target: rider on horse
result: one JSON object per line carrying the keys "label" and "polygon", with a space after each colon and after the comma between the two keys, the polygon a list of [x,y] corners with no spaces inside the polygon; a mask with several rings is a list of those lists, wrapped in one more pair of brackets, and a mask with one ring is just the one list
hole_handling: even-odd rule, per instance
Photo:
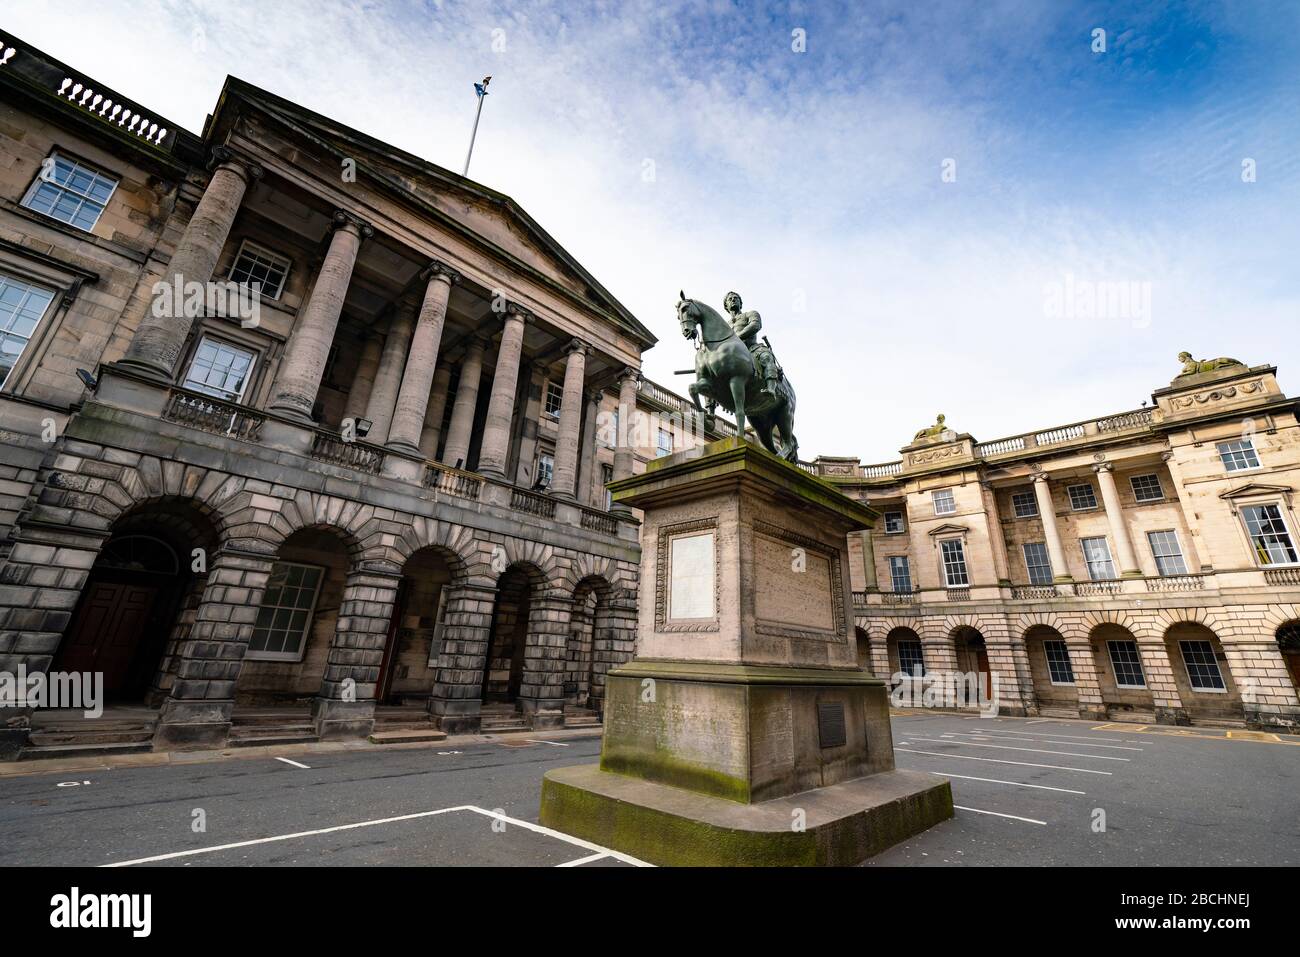
{"label": "rider on horse", "polygon": [[725,310],[731,317],[731,328],[751,352],[757,374],[764,380],[765,386],[764,390],[771,398],[778,398],[777,384],[783,376],[783,372],[766,340],[759,341],[758,334],[762,329],[761,317],[757,311],[742,311],[743,302],[739,294],[733,291],[726,294],[723,305]]}

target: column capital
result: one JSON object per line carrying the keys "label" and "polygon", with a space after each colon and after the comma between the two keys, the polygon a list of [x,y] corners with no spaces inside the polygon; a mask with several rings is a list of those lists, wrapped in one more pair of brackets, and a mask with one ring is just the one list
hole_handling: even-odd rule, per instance
{"label": "column capital", "polygon": [[594,350],[590,344],[574,336],[565,347],[565,352],[570,355],[580,351],[583,355],[590,355]]}
{"label": "column capital", "polygon": [[587,390],[586,395],[587,401],[591,403],[599,403],[603,398],[605,391],[603,388],[591,388]]}
{"label": "column capital", "polygon": [[535,322],[536,318],[535,314],[521,304],[511,301],[507,301],[503,312],[496,313],[503,319],[514,316],[526,323],[531,323]]}
{"label": "column capital", "polygon": [[640,369],[631,366],[627,366],[620,372],[619,377],[620,385],[625,381],[630,380],[634,382],[639,382],[642,376]]}
{"label": "column capital", "polygon": [[220,167],[227,167],[243,177],[246,183],[259,179],[264,173],[263,167],[259,164],[236,155],[233,150],[223,145],[218,145],[213,147],[210,153],[209,169],[214,170]]}
{"label": "column capital", "polygon": [[435,279],[444,281],[451,285],[457,284],[462,278],[461,273],[441,260],[434,259],[420,272],[420,278],[427,282]]}
{"label": "column capital", "polygon": [[1031,475],[1031,480],[1036,483],[1043,483],[1045,484],[1049,482],[1049,475],[1045,472],[1039,472]]}
{"label": "column capital", "polygon": [[343,209],[336,209],[333,214],[331,229],[349,229],[362,238],[371,238],[374,234],[373,228],[368,222],[353,214]]}
{"label": "column capital", "polygon": [[1113,472],[1114,468],[1113,463],[1105,462],[1092,466],[1093,471],[1099,474],[1105,472]]}

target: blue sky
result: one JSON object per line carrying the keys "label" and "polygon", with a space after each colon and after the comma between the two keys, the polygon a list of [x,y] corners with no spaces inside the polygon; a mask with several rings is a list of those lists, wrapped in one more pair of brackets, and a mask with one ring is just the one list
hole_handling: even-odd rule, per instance
{"label": "blue sky", "polygon": [[[647,374],[680,391],[690,354],[673,323],[676,290],[716,303],[732,288],[757,310],[798,392],[801,451],[885,461],[937,412],[982,440],[1133,408],[1174,375],[1178,351],[1277,364],[1283,388],[1299,389],[1300,209],[1300,3],[848,3],[376,3],[114,0],[82,5],[9,0],[4,27],[196,132],[229,72],[458,171],[475,110],[471,81],[493,74],[471,176],[512,195],[662,339],[644,358]],[[1105,282],[1150,292],[1149,314],[1064,317],[1046,307],[1052,291]],[[1106,51],[1092,51],[1094,29],[1106,30]],[[1242,182],[1244,160],[1254,160],[1256,181]],[[793,50],[794,30],[805,30],[806,52]],[[940,175],[955,160],[955,181]]]}

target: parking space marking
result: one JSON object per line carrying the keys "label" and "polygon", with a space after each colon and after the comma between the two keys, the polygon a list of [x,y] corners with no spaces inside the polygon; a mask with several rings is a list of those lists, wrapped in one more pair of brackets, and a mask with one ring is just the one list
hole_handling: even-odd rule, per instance
{"label": "parking space marking", "polygon": [[895,750],[910,753],[960,759],[981,761],[986,762],[1051,769],[1108,776],[1113,776],[1113,772],[1091,769],[1085,769],[1000,759],[985,758],[948,752],[940,752],[924,751],[905,748],[895,748]]}
{"label": "parking space marking", "polygon": [[540,744],[544,744],[561,747],[569,747],[567,743],[551,741],[542,739],[522,739],[529,743]]}
{"label": "parking space marking", "polygon": [[1005,745],[982,744],[968,741],[952,741],[946,742],[942,739],[935,739],[912,735],[915,740],[939,743],[952,743],[958,746],[989,748],[1051,754],[1062,756],[1071,756],[1082,757],[1097,760],[1104,760],[1124,762],[1129,762],[1133,759],[1119,757],[1088,754],[1072,752],[1062,752],[1053,750]]}
{"label": "parking space marking", "polygon": [[1043,733],[1050,733],[1053,737],[1060,738],[1093,741],[1102,741],[1132,743],[1140,743],[1132,739],[1111,738],[1094,735],[1083,736],[1054,732],[1025,732],[1006,729],[991,729],[988,733],[998,735],[1010,735],[1034,737],[1041,737]]}
{"label": "parking space marking", "polygon": [[310,766],[300,763],[284,757],[276,757],[277,760],[301,769],[310,769]]}
{"label": "parking space marking", "polygon": [[1046,826],[1047,822],[1039,820],[998,812],[979,809],[957,805],[953,805],[955,810],[961,810],[1016,820],[1038,825]]}
{"label": "parking space marking", "polygon": [[949,772],[925,771],[933,775],[991,783],[1001,784],[1034,789],[1038,789],[1080,795],[1086,795],[1084,791],[1040,785],[1036,784],[962,775]]}
{"label": "parking space marking", "polygon": [[[1143,748],[1124,745],[1098,744],[1041,738],[1017,738],[1011,739],[1003,738],[999,740],[1029,743],[1041,743],[1060,744],[1070,746],[1080,746],[1142,752]],[[994,741],[1000,739],[980,733],[955,731],[942,737],[949,737],[953,735],[960,735],[967,737],[978,738],[985,741]]]}
{"label": "parking space marking", "polygon": [[562,863],[555,866],[564,868],[582,866],[582,865],[604,859],[610,856],[608,853],[597,853],[571,861]]}
{"label": "parking space marking", "polygon": [[253,846],[431,817],[463,811],[469,811],[560,840],[578,847],[637,866],[652,866],[629,855],[538,825],[510,817],[502,813],[470,805],[451,807],[273,836],[164,854],[101,865],[106,868],[113,868],[147,864]]}

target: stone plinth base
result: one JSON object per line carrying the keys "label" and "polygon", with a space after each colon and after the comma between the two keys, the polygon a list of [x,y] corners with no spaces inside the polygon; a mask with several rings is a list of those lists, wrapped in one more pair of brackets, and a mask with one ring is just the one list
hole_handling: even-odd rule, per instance
{"label": "stone plinth base", "polygon": [[543,777],[540,824],[661,866],[843,866],[856,864],[953,816],[953,807],[948,780],[921,772],[893,770],[757,804],[744,804],[600,770],[596,764],[551,770]]}
{"label": "stone plinth base", "polygon": [[155,751],[211,750],[226,747],[234,705],[233,700],[205,700],[169,699],[164,702],[155,731],[152,746]]}
{"label": "stone plinth base", "polygon": [[372,732],[374,724],[375,701],[371,699],[353,702],[317,697],[313,702],[313,721],[319,740],[364,739]]}

